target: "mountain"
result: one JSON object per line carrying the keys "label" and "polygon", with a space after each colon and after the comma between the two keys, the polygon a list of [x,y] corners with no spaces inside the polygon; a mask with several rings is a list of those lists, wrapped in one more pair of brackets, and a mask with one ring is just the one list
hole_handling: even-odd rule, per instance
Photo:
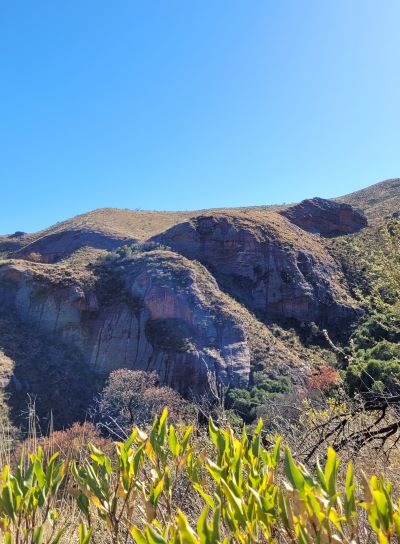
{"label": "mountain", "polygon": [[[11,235],[0,236],[0,253],[11,253],[15,256],[22,257],[29,257],[33,254],[40,254],[40,261],[53,262],[72,254],[82,247],[100,249],[112,250],[124,244],[143,242],[172,226],[202,212],[174,212],[127,210],[112,208],[104,208],[88,212],[58,223],[36,233],[29,234],[21,232],[17,232]],[[259,209],[281,209],[283,206],[263,206]],[[243,210],[249,210],[254,208],[243,208]]]}
{"label": "mountain", "polygon": [[346,264],[349,252],[341,241],[366,240],[364,232],[376,232],[367,222],[395,209],[396,186],[393,180],[333,201],[316,198],[291,206],[261,206],[249,208],[206,210],[195,212],[160,212],[102,209],[83,214],[32,234],[17,232],[0,239],[0,361],[7,360],[7,378],[1,386],[7,392],[16,420],[27,394],[36,398],[40,416],[45,420],[52,410],[58,427],[83,417],[96,392],[111,371],[120,368],[157,371],[161,382],[173,387],[186,397],[200,397],[209,393],[212,379],[228,389],[253,390],[260,383],[288,380],[293,387],[301,388],[314,368],[337,356],[332,342],[345,343],[366,310]]}

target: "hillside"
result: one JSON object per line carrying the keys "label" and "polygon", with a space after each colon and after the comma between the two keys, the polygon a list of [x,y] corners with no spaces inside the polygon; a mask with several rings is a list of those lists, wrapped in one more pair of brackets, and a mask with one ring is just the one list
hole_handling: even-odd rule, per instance
{"label": "hillside", "polygon": [[349,204],[356,208],[362,209],[370,221],[375,222],[380,219],[395,212],[400,211],[400,178],[395,178],[380,182],[366,188],[335,199],[337,202],[341,202]]}
{"label": "hillside", "polygon": [[188,222],[179,224],[151,240],[167,246],[191,259],[199,260],[214,274],[220,286],[265,321],[294,319],[298,321],[315,321],[321,324],[329,321],[332,329],[337,320],[345,320],[353,314],[353,302],[343,287],[343,279],[338,265],[327,250],[323,240],[299,228],[278,213],[253,211],[249,213],[238,211],[206,214],[193,218]]}
{"label": "hillside", "polygon": [[[112,208],[103,208],[82,214],[32,234],[20,233],[0,236],[0,254],[12,254],[23,257],[41,255],[41,261],[52,262],[70,255],[82,247],[112,250],[123,244],[142,242],[191,217],[199,215],[202,211],[181,211],[174,212],[127,210]],[[281,206],[262,206],[253,208],[240,208],[245,213],[252,213],[259,210],[263,211],[281,209]],[[215,210],[207,210],[211,213]]]}
{"label": "hillside", "polygon": [[[250,207],[168,212],[158,211],[148,211],[108,208],[97,209],[66,220],[35,233],[28,233],[17,232],[11,235],[0,235],[0,254],[14,253],[19,251],[19,256],[24,257],[38,253],[42,255],[42,260],[49,262],[72,254],[81,247],[87,247],[111,250],[125,243],[143,242],[160,234],[178,224],[199,216],[212,213],[245,214],[250,218],[263,216],[272,212],[284,212],[291,210],[294,206],[282,205],[264,205]],[[334,202],[346,203],[363,211],[370,221],[375,222],[380,218],[400,210],[400,179],[396,178],[381,182],[356,192],[333,199]],[[324,221],[321,214],[318,221]]]}
{"label": "hillside", "polygon": [[[141,242],[181,221],[188,217],[188,213],[182,212],[164,212],[136,211],[108,208],[104,208],[83,214],[57,224],[36,233],[22,237],[18,249],[18,255],[23,257],[38,253],[42,255],[42,260],[50,262],[69,255],[82,247],[87,247],[111,250],[123,244]],[[9,237],[2,240],[4,249],[7,250],[7,244],[13,244]]]}
{"label": "hillside", "polygon": [[[267,396],[281,390],[299,391],[326,363],[341,364],[334,342],[345,348],[351,336],[354,346],[362,334],[357,327],[375,310],[369,293],[390,293],[398,263],[391,257],[390,240],[397,221],[383,233],[375,224],[379,214],[394,210],[399,196],[395,179],[335,201],[313,198],[291,206],[265,206],[185,212],[157,212],[102,209],[77,216],[33,234],[18,233],[0,238],[0,349],[8,362],[7,378],[0,386],[9,396],[13,421],[21,424],[20,413],[28,395],[37,399],[42,424],[46,426],[52,410],[58,427],[83,418],[109,373],[119,368],[157,372],[161,383],[172,387],[191,400],[212,394],[214,380],[229,392],[227,402],[250,422]],[[370,227],[366,217],[350,205],[355,202],[372,220]],[[80,402],[69,403],[78,394]]]}

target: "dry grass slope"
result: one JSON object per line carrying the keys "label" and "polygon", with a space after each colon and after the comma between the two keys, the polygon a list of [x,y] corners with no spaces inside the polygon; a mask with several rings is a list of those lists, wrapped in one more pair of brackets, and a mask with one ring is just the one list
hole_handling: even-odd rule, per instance
{"label": "dry grass slope", "polygon": [[111,208],[103,208],[94,210],[63,221],[37,232],[26,236],[24,240],[26,244],[34,242],[45,237],[66,231],[73,230],[77,231],[82,230],[102,233],[125,238],[135,239],[140,242],[148,239],[162,232],[178,223],[207,212],[222,211],[241,211],[245,213],[258,212],[282,209],[282,206],[259,206],[246,208],[190,211],[147,211]]}
{"label": "dry grass slope", "polygon": [[380,182],[369,187],[335,199],[337,201],[347,203],[355,207],[363,210],[367,217],[371,222],[375,222],[384,217],[400,210],[400,178],[396,178]]}

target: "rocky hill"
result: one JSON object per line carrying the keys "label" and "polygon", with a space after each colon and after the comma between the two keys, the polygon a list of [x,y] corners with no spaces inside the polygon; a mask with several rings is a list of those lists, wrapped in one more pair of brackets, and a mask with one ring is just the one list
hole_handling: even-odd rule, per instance
{"label": "rocky hill", "polygon": [[354,207],[361,209],[371,222],[376,222],[388,215],[400,211],[400,179],[396,178],[380,182],[371,186],[344,196],[337,198],[336,201],[349,204]]}
{"label": "rocky hill", "polygon": [[320,198],[306,199],[299,204],[291,206],[279,213],[285,217],[291,222],[297,225],[308,232],[325,236],[330,237],[357,232],[368,225],[368,220],[362,211],[346,203],[338,203]]}
{"label": "rocky hill", "polygon": [[250,213],[236,211],[202,215],[175,226],[153,239],[190,259],[196,259],[203,263],[215,276],[222,288],[259,316],[263,321],[295,319],[299,322],[316,322],[333,326],[355,316],[354,304],[343,286],[344,282],[339,267],[321,239],[313,236],[298,227],[278,213],[257,211]]}
{"label": "rocky hill", "polygon": [[[334,242],[335,237],[356,237],[366,229],[367,219],[355,206],[364,210],[368,218],[376,221],[381,209],[395,209],[396,195],[394,180],[379,185],[385,192],[381,208],[372,201],[378,187],[334,201],[312,199],[293,206],[243,208],[192,212],[151,212],[109,209],[94,210],[33,234],[18,233],[0,238],[0,350],[13,369],[11,377],[9,364],[3,387],[9,390],[16,411],[27,393],[38,398],[45,414],[57,403],[59,424],[63,425],[83,414],[99,383],[112,369],[125,368],[157,371],[162,382],[172,386],[188,397],[206,395],[213,380],[229,388],[251,388],[262,374],[272,380],[287,379],[296,387],[300,387],[313,365],[318,365],[335,356],[329,338],[338,341],[345,339],[365,311],[362,302],[358,300],[343,266],[343,253]],[[35,344],[35,349],[26,349],[27,344]],[[51,356],[44,357],[48,345]]]}

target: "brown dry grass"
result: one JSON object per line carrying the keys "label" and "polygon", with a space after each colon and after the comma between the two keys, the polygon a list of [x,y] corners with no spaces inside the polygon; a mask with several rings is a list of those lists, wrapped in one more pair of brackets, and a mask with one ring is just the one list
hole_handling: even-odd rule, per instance
{"label": "brown dry grass", "polygon": [[396,178],[383,181],[366,188],[335,199],[337,201],[347,203],[357,208],[362,209],[370,221],[375,222],[387,215],[400,210],[400,179]]}
{"label": "brown dry grass", "polygon": [[[19,239],[0,237],[0,241],[5,248],[18,242],[15,248],[22,243],[22,253],[25,257],[31,246],[33,253],[38,242],[51,236],[78,231],[97,233],[108,236],[114,240],[121,240],[121,244],[131,241],[143,242],[162,233],[180,223],[192,220],[200,216],[224,216],[230,220],[238,222],[245,228],[249,229],[259,237],[269,236],[291,247],[298,247],[312,252],[318,257],[326,261],[330,258],[326,251],[322,240],[296,227],[277,213],[288,206],[260,206],[236,208],[226,208],[191,211],[147,211],[111,208],[103,208],[85,213],[56,224],[36,233],[26,235]],[[400,179],[392,179],[374,185],[365,189],[334,199],[340,202],[346,202],[363,210],[369,219],[373,221],[400,209]],[[80,262],[70,262],[74,266],[88,261],[95,256],[85,249],[80,255]]]}
{"label": "brown dry grass", "polygon": [[[24,247],[47,236],[71,230],[84,230],[103,233],[118,237],[122,239],[129,238],[142,242],[170,228],[176,224],[205,213],[212,213],[222,211],[233,213],[263,213],[273,210],[279,210],[283,206],[261,206],[254,207],[231,209],[216,209],[193,211],[178,211],[174,212],[160,211],[146,211],[111,208],[101,208],[74,217],[58,223],[40,231],[24,236]],[[9,237],[0,237],[0,241],[9,241]]]}
{"label": "brown dry grass", "polygon": [[[71,230],[84,230],[108,234],[121,239],[134,239],[141,242],[159,234],[179,223],[201,215],[205,215],[225,213],[230,216],[244,217],[251,221],[262,222],[267,221],[270,228],[282,229],[283,225],[280,221],[279,215],[270,213],[286,209],[287,205],[268,205],[234,208],[222,208],[205,210],[183,211],[149,211],[109,208],[103,208],[84,213],[51,226],[38,232],[26,235],[19,239],[0,236],[0,245],[24,247],[47,236]],[[375,220],[394,211],[400,210],[400,179],[391,179],[376,184],[356,192],[333,199],[339,202],[345,202],[362,209],[370,220]]]}
{"label": "brown dry grass", "polygon": [[[8,270],[6,274],[10,279],[14,278],[18,281],[22,277],[27,274],[37,281],[42,281],[53,286],[66,287],[70,285],[84,286],[91,286],[94,280],[93,274],[87,266],[93,253],[89,251],[88,259],[82,259],[80,263],[75,266],[71,266],[71,262],[68,260],[55,264],[46,264],[26,261],[22,259],[11,259],[0,263],[0,266],[4,271],[6,266]],[[85,248],[82,253],[87,249]]]}

